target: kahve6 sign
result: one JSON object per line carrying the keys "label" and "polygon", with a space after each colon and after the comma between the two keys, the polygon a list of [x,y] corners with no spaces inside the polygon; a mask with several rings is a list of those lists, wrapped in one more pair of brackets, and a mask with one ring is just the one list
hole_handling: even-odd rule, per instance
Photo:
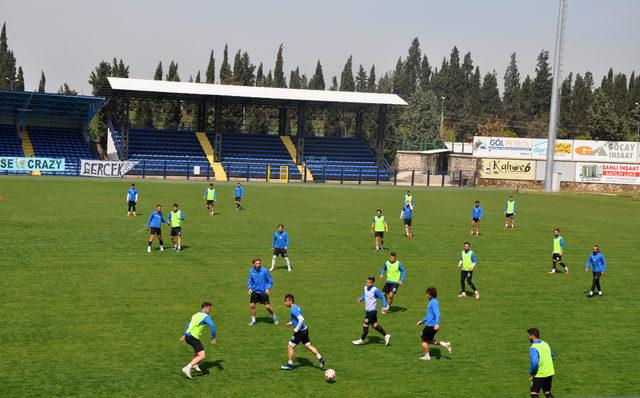
{"label": "kahve6 sign", "polygon": [[536,161],[532,160],[512,160],[490,159],[482,159],[481,164],[481,169],[479,174],[479,178],[497,179],[533,180],[535,180],[536,172]]}

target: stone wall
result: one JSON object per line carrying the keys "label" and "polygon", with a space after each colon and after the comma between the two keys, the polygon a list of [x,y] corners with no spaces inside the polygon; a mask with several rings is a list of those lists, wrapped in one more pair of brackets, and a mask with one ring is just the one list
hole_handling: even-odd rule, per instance
{"label": "stone wall", "polygon": [[461,170],[468,171],[475,171],[477,168],[477,164],[478,160],[470,155],[452,154],[449,157],[449,171],[457,171]]}
{"label": "stone wall", "polygon": [[[590,183],[570,182],[562,181],[560,191],[590,192],[609,193],[632,192],[640,192],[640,186],[636,185],[616,184],[604,184]],[[513,189],[540,190],[544,190],[544,181],[505,180],[480,178],[477,181],[477,187],[492,187],[502,189]]]}
{"label": "stone wall", "polygon": [[396,156],[394,163],[396,170],[401,171],[411,170],[422,171],[423,169],[423,156],[422,154],[410,151],[397,151]]}

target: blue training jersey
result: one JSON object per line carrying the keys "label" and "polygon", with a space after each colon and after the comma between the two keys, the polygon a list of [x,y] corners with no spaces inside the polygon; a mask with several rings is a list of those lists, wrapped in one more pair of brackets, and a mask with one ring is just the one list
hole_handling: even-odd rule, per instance
{"label": "blue training jersey", "polygon": [[237,197],[242,198],[244,193],[244,188],[241,186],[237,186],[234,191],[234,197]]}
{"label": "blue training jersey", "polygon": [[291,322],[295,332],[307,329],[307,325],[305,324],[301,309],[299,305],[295,304],[291,306],[290,312]]}
{"label": "blue training jersey", "polygon": [[429,301],[426,314],[421,321],[425,325],[433,327],[434,326],[439,325],[440,319],[440,310],[439,301],[435,298],[433,298]]}
{"label": "blue training jersey", "polygon": [[130,201],[137,202],[138,198],[138,192],[136,188],[129,188],[127,194],[127,201]]}
{"label": "blue training jersey", "polygon": [[406,220],[411,219],[412,217],[413,210],[412,209],[410,206],[405,205],[403,208],[403,218]]}

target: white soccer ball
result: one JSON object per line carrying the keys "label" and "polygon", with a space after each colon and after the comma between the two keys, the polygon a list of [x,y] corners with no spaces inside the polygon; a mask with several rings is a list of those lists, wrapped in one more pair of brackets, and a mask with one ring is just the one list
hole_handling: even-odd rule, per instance
{"label": "white soccer ball", "polygon": [[324,373],[325,376],[327,380],[332,380],[335,378],[336,374],[335,370],[331,369],[327,369]]}

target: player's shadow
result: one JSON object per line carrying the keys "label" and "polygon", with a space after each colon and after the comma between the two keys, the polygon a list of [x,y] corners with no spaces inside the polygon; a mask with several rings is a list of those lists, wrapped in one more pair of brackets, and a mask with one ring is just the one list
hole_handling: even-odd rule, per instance
{"label": "player's shadow", "polygon": [[202,375],[206,375],[210,373],[209,369],[213,368],[217,368],[220,371],[224,370],[224,368],[222,364],[223,360],[217,360],[213,361],[208,361],[204,362],[199,366],[202,370]]}
{"label": "player's shadow", "polygon": [[181,247],[181,251],[183,251],[191,248],[190,247],[189,245],[182,245]]}
{"label": "player's shadow", "polygon": [[298,367],[312,367],[316,368],[321,369],[319,365],[313,363],[313,362],[306,358],[298,358],[297,363],[298,361]]}
{"label": "player's shadow", "polygon": [[388,311],[388,313],[404,312],[407,311],[407,308],[396,306],[391,306]]}
{"label": "player's shadow", "polygon": [[272,318],[267,316],[262,316],[264,317],[256,317],[256,323],[273,323],[273,319]]}
{"label": "player's shadow", "polygon": [[368,339],[369,339],[369,343],[372,344],[383,343],[384,345],[384,339],[378,336],[369,336]]}
{"label": "player's shadow", "polygon": [[430,351],[431,357],[440,360],[440,359],[444,359],[451,360],[451,356],[444,356],[443,358],[442,354],[443,352],[447,353],[446,349],[441,348],[430,345]]}

